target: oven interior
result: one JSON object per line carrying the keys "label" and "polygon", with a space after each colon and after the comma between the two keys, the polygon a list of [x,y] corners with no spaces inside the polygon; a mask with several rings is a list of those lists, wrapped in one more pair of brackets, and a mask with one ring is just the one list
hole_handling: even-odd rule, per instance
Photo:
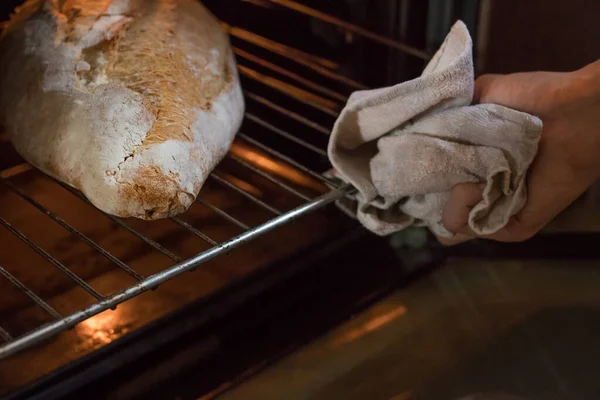
{"label": "oven interior", "polygon": [[[299,259],[309,266],[309,258],[340,242],[372,240],[354,222],[329,205],[350,190],[322,176],[329,167],[325,151],[329,131],[350,92],[416,76],[429,56],[423,43],[426,13],[417,6],[412,14],[421,16],[403,34],[408,40],[394,40],[394,32],[401,33],[388,13],[398,14],[397,4],[373,1],[370,8],[363,2],[326,3],[319,10],[295,1],[204,1],[205,5],[219,18],[230,35],[238,63],[247,105],[246,118],[231,151],[210,177],[196,203],[184,215],[154,222],[119,219],[99,212],[77,192],[37,171],[15,153],[4,133],[0,145],[0,244],[0,393],[6,394],[39,386],[44,379],[100,353],[128,337],[190,305],[214,298],[237,282],[253,279],[265,287],[268,278],[251,278],[279,263],[290,265]],[[429,264],[432,257],[416,258],[418,264]],[[4,20],[15,4],[5,4]],[[365,293],[382,291],[365,284]],[[391,56],[398,68],[390,68]],[[370,23],[384,20],[387,26]],[[394,266],[403,264],[396,256]]]}

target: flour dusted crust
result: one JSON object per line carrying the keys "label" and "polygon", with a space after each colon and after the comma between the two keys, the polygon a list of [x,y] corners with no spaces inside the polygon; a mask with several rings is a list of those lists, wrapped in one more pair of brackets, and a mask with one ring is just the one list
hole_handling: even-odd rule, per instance
{"label": "flour dusted crust", "polygon": [[244,104],[234,58],[227,37],[211,14],[197,0],[27,0],[5,26],[0,43],[0,117],[17,151],[36,167],[83,192],[91,202],[104,211],[117,216],[155,219],[177,214],[186,210],[195,199],[207,176],[228,150],[242,120]]}

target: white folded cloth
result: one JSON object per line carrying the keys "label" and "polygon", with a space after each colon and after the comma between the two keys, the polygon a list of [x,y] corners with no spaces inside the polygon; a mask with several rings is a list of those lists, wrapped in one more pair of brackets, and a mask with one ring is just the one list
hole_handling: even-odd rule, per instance
{"label": "white folded cloth", "polygon": [[471,38],[464,22],[458,21],[419,78],[390,87],[356,92],[352,94],[334,126],[327,152],[334,168],[332,175],[358,188],[358,193],[338,201],[338,205],[361,222],[365,227],[379,235],[386,235],[411,226],[427,226],[437,235],[452,236],[442,225],[443,208],[452,188],[457,184],[469,182],[485,183],[483,200],[471,210],[468,222],[471,229],[478,234],[491,234],[505,226],[509,219],[523,207],[526,201],[526,173],[536,154],[543,123],[539,118],[498,105],[488,104],[471,105],[474,87],[474,75]]}

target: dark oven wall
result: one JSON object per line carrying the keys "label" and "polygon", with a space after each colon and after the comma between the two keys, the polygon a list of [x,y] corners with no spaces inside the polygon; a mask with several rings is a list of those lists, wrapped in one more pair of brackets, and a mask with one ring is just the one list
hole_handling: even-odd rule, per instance
{"label": "dark oven wall", "polygon": [[23,0],[3,0],[0,4],[0,21],[6,21],[9,17],[12,11],[19,5],[23,3]]}

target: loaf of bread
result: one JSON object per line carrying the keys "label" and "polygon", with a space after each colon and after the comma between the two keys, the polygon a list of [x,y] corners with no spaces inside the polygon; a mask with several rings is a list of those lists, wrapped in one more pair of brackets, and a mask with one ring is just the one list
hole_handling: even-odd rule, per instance
{"label": "loaf of bread", "polygon": [[243,118],[244,103],[235,62],[228,38],[214,17],[197,0],[27,0],[4,26],[0,43],[0,119],[19,154],[40,170],[82,191],[89,200],[101,210],[116,216],[155,219],[171,216],[185,211],[195,199],[207,176],[227,152]]}

